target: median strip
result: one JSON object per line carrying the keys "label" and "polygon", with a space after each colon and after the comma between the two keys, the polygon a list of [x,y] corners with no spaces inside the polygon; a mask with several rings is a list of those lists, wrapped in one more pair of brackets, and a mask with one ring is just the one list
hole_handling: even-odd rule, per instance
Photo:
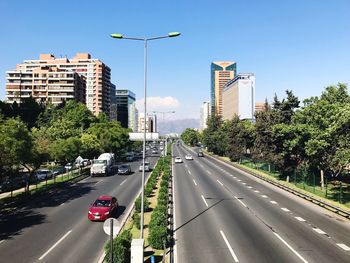
{"label": "median strip", "polygon": [[73,231],[71,230],[70,230],[62,237],[60,238],[62,239],[60,239],[47,251],[38,259],[41,260],[48,254],[61,242]]}

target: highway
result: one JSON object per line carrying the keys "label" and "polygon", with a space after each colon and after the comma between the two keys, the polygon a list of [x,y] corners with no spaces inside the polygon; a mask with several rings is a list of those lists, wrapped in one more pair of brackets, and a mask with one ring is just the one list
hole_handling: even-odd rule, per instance
{"label": "highway", "polygon": [[[89,207],[99,195],[109,195],[116,196],[119,204],[118,213],[118,220],[122,220],[132,205],[135,198],[141,189],[141,173],[138,169],[142,159],[130,163],[134,174],[123,176],[116,175],[107,177],[89,177],[77,183],[48,195],[44,198],[38,198],[8,215],[0,215],[0,262],[18,263],[39,262],[65,262],[69,263],[78,262],[98,262],[102,255],[104,243],[109,239],[102,229],[103,222],[90,222],[87,217]],[[150,157],[151,166],[154,167],[158,157]]]}
{"label": "highway", "polygon": [[[173,156],[181,156],[184,163],[173,164],[174,188],[174,211],[175,263],[198,262],[343,262],[350,262],[350,222],[331,212],[243,172],[208,156],[198,157],[192,149],[182,145],[173,145]],[[185,160],[185,154],[191,154],[195,160]]]}

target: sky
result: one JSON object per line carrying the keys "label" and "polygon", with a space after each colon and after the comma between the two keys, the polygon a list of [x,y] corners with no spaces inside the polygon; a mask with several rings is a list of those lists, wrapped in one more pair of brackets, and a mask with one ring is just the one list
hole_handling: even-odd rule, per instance
{"label": "sky", "polygon": [[128,89],[134,92],[138,100],[138,105],[142,105],[143,93],[144,62],[143,43],[139,41],[112,39],[110,33],[120,33],[127,37],[148,37],[161,36],[174,31],[182,32],[180,37],[151,41],[148,45],[148,84],[147,91],[148,111],[176,111],[165,116],[170,119],[199,118],[201,102],[210,100],[210,63],[214,61],[236,61],[238,73],[252,72],[256,77],[256,101],[271,100],[275,93],[281,99],[285,97],[285,90],[292,90],[300,100],[313,96],[319,96],[326,86],[350,82],[350,0],[233,0],[211,1],[179,0],[125,1],[107,0],[103,1],[89,0],[61,1],[38,0],[32,1],[0,0],[0,99],[5,100],[6,70],[15,69],[16,65],[28,59],[38,59],[40,53],[49,53],[59,57],[73,58],[76,52],[86,52],[99,59],[111,68],[113,82],[119,89]]}

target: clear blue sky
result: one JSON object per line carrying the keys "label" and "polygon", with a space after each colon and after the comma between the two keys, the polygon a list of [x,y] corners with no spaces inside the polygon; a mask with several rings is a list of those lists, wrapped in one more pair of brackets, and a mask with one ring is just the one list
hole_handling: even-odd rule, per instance
{"label": "clear blue sky", "polygon": [[136,93],[138,99],[143,99],[143,46],[141,42],[111,39],[108,34],[115,33],[138,37],[162,35],[172,31],[179,31],[183,34],[177,38],[151,42],[149,46],[148,97],[173,97],[165,101],[179,101],[175,106],[154,108],[160,110],[176,110],[175,118],[195,117],[199,119],[199,109],[202,101],[208,100],[210,95],[210,65],[212,61],[228,60],[237,61],[238,72],[252,72],[256,74],[256,101],[262,101],[266,98],[271,99],[276,92],[279,97],[284,97],[284,91],[291,88],[300,99],[320,94],[326,86],[341,82],[350,83],[350,1],[346,0],[264,0],[191,1],[187,0],[168,1],[164,0],[141,1],[48,1],[38,0],[32,1],[0,0],[0,28],[1,38],[0,61],[0,99],[5,99],[5,71],[15,68],[16,64],[26,59],[37,59],[40,53],[51,53],[57,56],[73,57],[76,52],[90,52],[94,58],[99,58],[112,69],[112,81],[120,88],[130,89]]}

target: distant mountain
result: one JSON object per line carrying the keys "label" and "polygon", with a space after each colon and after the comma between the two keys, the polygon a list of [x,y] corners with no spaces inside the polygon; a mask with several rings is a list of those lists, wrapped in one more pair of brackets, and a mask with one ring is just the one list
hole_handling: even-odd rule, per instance
{"label": "distant mountain", "polygon": [[174,120],[164,121],[165,122],[158,121],[158,130],[161,136],[162,135],[170,133],[176,133],[180,134],[187,128],[199,128],[199,119],[176,119],[178,120]]}

